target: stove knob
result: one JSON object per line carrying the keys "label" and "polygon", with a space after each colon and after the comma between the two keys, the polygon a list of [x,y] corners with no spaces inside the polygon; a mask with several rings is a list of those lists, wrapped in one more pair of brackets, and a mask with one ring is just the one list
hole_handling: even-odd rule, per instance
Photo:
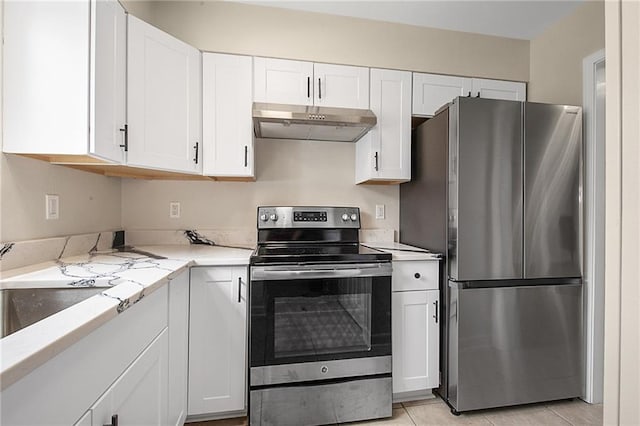
{"label": "stove knob", "polygon": [[352,221],[356,221],[358,217],[357,216],[354,212],[350,217]]}
{"label": "stove knob", "polygon": [[272,221],[276,221],[278,218],[277,214],[272,214],[271,213],[270,218]]}
{"label": "stove knob", "polygon": [[265,221],[265,223],[268,219],[269,218],[267,214],[263,214],[260,216],[260,220]]}
{"label": "stove knob", "polygon": [[349,218],[348,214],[344,213],[341,217],[343,221],[345,221],[349,220]]}

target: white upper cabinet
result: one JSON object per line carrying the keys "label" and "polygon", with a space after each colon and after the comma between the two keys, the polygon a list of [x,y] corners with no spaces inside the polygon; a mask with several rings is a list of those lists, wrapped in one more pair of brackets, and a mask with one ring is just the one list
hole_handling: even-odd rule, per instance
{"label": "white upper cabinet", "polygon": [[319,106],[338,107],[364,109],[369,109],[369,69],[364,67],[348,66],[314,63],[314,105]]}
{"label": "white upper cabinet", "polygon": [[519,101],[526,101],[526,84],[521,82],[504,81],[474,78],[472,82],[472,96],[476,96],[484,98]]}
{"label": "white upper cabinet", "polygon": [[118,1],[104,1],[100,0],[95,2],[91,10],[92,20],[95,24],[92,28],[91,60],[92,64],[90,80],[94,82],[90,87],[90,96],[92,108],[90,108],[90,122],[94,124],[90,129],[90,152],[101,157],[118,161],[122,161],[125,135],[126,107],[126,15]]}
{"label": "white upper cabinet", "polygon": [[356,142],[356,183],[377,182],[400,183],[411,179],[411,80],[411,72],[379,69],[371,69],[371,82],[370,87],[371,109],[377,117],[377,124],[371,129],[369,133]]}
{"label": "white upper cabinet", "polygon": [[426,116],[433,116],[438,109],[456,97],[461,96],[467,96],[471,93],[472,87],[471,79],[467,78],[452,76],[430,74],[418,73],[413,73],[413,115]]}
{"label": "white upper cabinet", "polygon": [[312,82],[313,74],[313,63],[300,61],[255,57],[254,60],[254,101],[257,102],[287,104],[304,105],[313,105],[313,86]]}
{"label": "white upper cabinet", "polygon": [[413,115],[424,116],[433,116],[439,108],[448,103],[458,96],[469,96],[496,99],[526,101],[526,84],[521,82],[495,80],[420,73],[413,73]]}
{"label": "white upper cabinet", "polygon": [[254,102],[261,102],[300,105],[311,105],[331,107],[358,108],[364,109],[369,108],[369,69],[365,67],[344,66],[288,60],[256,57],[254,61]]}
{"label": "white upper cabinet", "polygon": [[91,156],[99,160],[120,163],[123,159],[123,145],[125,120],[126,72],[126,19],[124,10],[116,0],[66,2],[5,2],[4,7],[4,135],[3,152],[51,155]]}
{"label": "white upper cabinet", "polygon": [[252,103],[252,58],[248,56],[208,53],[203,53],[203,148],[204,174],[210,176],[238,178],[246,177],[250,179],[254,177],[254,163],[253,128],[251,115]]}
{"label": "white upper cabinet", "polygon": [[130,15],[128,19],[128,97],[127,108],[129,132],[127,163],[132,166],[189,173],[202,173],[201,78],[201,54],[199,50],[148,24]]}

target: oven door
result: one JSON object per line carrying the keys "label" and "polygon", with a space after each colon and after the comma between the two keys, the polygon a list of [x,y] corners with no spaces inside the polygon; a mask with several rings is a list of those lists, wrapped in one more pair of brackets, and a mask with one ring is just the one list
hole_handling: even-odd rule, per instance
{"label": "oven door", "polygon": [[366,358],[384,357],[390,365],[391,345],[391,263],[386,262],[359,264],[253,266],[251,270],[250,299],[250,363],[252,370],[256,367],[287,365],[289,369],[294,364],[321,363],[325,365],[326,361],[359,359],[366,362]]}

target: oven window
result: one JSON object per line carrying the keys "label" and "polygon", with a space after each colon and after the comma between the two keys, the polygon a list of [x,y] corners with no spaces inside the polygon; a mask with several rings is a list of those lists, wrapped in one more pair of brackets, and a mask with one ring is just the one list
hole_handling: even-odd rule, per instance
{"label": "oven window", "polygon": [[318,288],[310,294],[290,297],[284,296],[274,298],[274,359],[325,354],[369,351],[371,347],[371,282],[354,282],[340,282],[334,290],[328,285]]}
{"label": "oven window", "polygon": [[269,280],[261,281],[253,280],[250,285],[250,358],[252,367],[313,361],[384,356],[391,354],[391,276],[354,277]]}

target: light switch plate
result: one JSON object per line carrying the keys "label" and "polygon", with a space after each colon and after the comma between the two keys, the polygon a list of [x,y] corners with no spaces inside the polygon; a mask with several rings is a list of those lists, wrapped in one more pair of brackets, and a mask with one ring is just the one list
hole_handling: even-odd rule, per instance
{"label": "light switch plate", "polygon": [[375,210],[375,218],[378,219],[384,219],[385,217],[385,205],[376,205]]}
{"label": "light switch plate", "polygon": [[59,219],[59,195],[51,194],[45,194],[45,218],[48,220],[55,220]]}
{"label": "light switch plate", "polygon": [[180,218],[181,210],[180,203],[178,202],[172,202],[170,203],[169,216],[171,218]]}

